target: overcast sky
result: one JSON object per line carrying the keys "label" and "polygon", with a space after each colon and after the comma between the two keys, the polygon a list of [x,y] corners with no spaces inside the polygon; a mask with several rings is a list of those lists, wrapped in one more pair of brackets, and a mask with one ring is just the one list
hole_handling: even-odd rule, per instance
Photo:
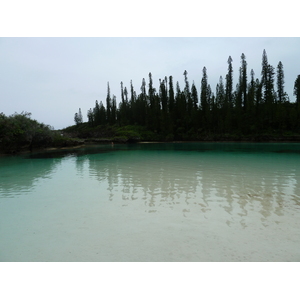
{"label": "overcast sky", "polygon": [[[199,94],[203,67],[207,67],[208,81],[214,93],[220,76],[225,80],[228,56],[232,56],[234,72],[234,88],[237,84],[241,53],[245,53],[248,66],[248,76],[250,80],[250,69],[254,70],[256,77],[260,78],[262,52],[266,50],[269,63],[276,68],[279,61],[283,63],[285,78],[285,90],[294,102],[293,89],[294,82],[300,71],[300,38],[292,38],[298,34],[298,12],[292,0],[286,0],[284,6],[279,2],[273,2],[271,7],[267,1],[253,0],[250,5],[240,5],[240,1],[209,1],[200,5],[198,1],[188,0],[181,2],[152,0],[150,3],[142,5],[140,1],[134,0],[122,1],[112,0],[100,6],[99,1],[87,0],[83,3],[65,0],[42,1],[30,0],[26,1],[7,1],[3,3],[0,13],[0,111],[7,115],[24,111],[32,112],[32,118],[58,129],[74,124],[74,114],[81,108],[85,122],[87,110],[94,107],[96,100],[105,102],[108,81],[112,92],[120,102],[120,81],[129,89],[131,80],[138,95],[144,77],[148,86],[149,73],[151,71],[155,87],[158,87],[159,79],[169,75],[173,76],[174,84],[178,81],[182,90],[184,86],[184,71],[187,70],[190,86],[194,80]],[[285,38],[276,38],[276,36],[290,36]],[[251,36],[246,38],[234,36]]]}
{"label": "overcast sky", "polygon": [[289,96],[291,101],[294,101],[293,90],[294,81],[300,72],[300,38],[150,38],[110,38],[106,37],[98,38],[55,38],[23,37],[5,38],[0,38],[0,111],[7,115],[17,112],[27,111],[32,113],[32,118],[58,129],[74,124],[74,114],[81,108],[85,122],[87,120],[86,113],[89,108],[93,108],[96,100],[105,102],[108,81],[112,92],[120,102],[120,81],[130,90],[130,79],[136,91],[139,95],[142,81],[144,77],[148,86],[149,71],[157,88],[160,79],[172,75],[175,85],[177,80],[182,88],[184,87],[184,71],[187,70],[190,84],[194,81],[199,93],[203,67],[207,67],[208,81],[214,93],[220,75],[225,80],[228,65],[227,60],[230,54],[233,60],[235,87],[238,77],[241,53],[245,53],[248,66],[248,79],[252,68],[256,77],[261,78],[261,66],[262,52],[266,48],[269,63],[276,68],[279,61],[283,63],[285,78],[285,89]]}

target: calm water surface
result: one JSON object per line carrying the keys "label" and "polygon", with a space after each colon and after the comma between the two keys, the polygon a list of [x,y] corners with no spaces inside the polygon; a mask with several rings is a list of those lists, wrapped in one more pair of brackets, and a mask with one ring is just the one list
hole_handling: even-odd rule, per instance
{"label": "calm water surface", "polygon": [[101,145],[75,149],[29,154],[21,156],[0,158],[0,261],[300,261],[300,144],[196,143],[179,143],[159,144],[112,145]]}

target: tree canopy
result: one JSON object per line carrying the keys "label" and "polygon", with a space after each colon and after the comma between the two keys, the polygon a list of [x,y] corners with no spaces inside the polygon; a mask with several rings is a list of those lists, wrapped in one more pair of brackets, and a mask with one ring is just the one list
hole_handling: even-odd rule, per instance
{"label": "tree canopy", "polygon": [[106,100],[106,107],[96,100],[95,107],[87,112],[89,126],[94,127],[101,125],[116,125],[120,126],[133,125],[139,125],[170,139],[197,139],[201,136],[208,135],[224,135],[229,134],[252,135],[287,131],[299,133],[300,127],[300,74],[295,81],[294,94],[296,98],[296,103],[290,101],[284,89],[284,74],[283,65],[280,60],[276,69],[268,63],[267,53],[264,49],[262,57],[262,63],[261,78],[256,78],[252,68],[250,74],[250,83],[248,80],[246,56],[242,53],[238,82],[234,90],[233,83],[233,61],[230,55],[227,61],[228,65],[228,71],[225,77],[225,84],[221,75],[214,93],[208,81],[208,70],[203,66],[199,92],[194,81],[190,86],[187,70],[183,72],[185,85],[182,90],[176,81],[175,90],[172,75],[159,80],[159,90],[154,89],[152,74],[149,73],[148,90],[146,80],[143,77],[139,95],[135,90],[132,81],[130,85],[130,97],[126,88],[121,81],[121,100],[117,108],[115,95],[111,99],[109,82]]}

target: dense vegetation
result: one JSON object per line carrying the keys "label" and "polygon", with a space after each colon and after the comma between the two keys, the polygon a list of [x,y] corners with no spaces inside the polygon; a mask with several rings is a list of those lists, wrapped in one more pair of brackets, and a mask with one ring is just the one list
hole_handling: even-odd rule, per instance
{"label": "dense vegetation", "polygon": [[10,116],[5,116],[2,112],[0,115],[0,152],[9,153],[16,153],[25,150],[31,150],[40,148],[51,147],[59,147],[73,145],[77,142],[75,141],[61,136],[59,132],[53,130],[50,126],[40,123],[35,120],[31,119],[31,114],[23,111],[20,115],[16,113]]}
{"label": "dense vegetation", "polygon": [[284,77],[283,64],[279,62],[276,69],[268,63],[265,49],[262,56],[261,78],[255,78],[254,70],[250,70],[250,80],[248,76],[246,57],[242,53],[238,82],[234,90],[233,85],[233,69],[231,56],[228,60],[228,70],[224,81],[221,75],[214,94],[209,83],[205,66],[202,71],[201,88],[199,93],[194,82],[190,85],[187,71],[183,73],[185,85],[182,91],[178,82],[174,85],[172,75],[159,80],[158,92],[154,87],[151,73],[149,73],[149,82],[147,87],[145,79],[142,79],[141,92],[137,94],[131,81],[130,94],[121,81],[121,100],[117,108],[116,96],[111,96],[109,84],[107,90],[106,105],[96,100],[95,107],[87,112],[88,121],[84,124],[81,109],[74,116],[75,125],[56,132],[49,126],[32,119],[30,113],[15,114],[7,116],[0,112],[0,152],[15,153],[24,150],[30,150],[38,148],[72,146],[88,142],[106,142],[110,141],[125,142],[146,140],[151,141],[196,140],[247,140],[252,141],[285,140],[300,141],[300,74],[295,80],[293,93],[296,98],[296,102],[291,102],[284,88]]}
{"label": "dense vegetation", "polygon": [[141,92],[137,95],[131,80],[130,93],[121,81],[121,100],[118,106],[114,94],[111,98],[110,88],[108,83],[106,103],[96,101],[95,106],[87,111],[88,123],[83,123],[81,110],[74,115],[75,126],[66,129],[66,131],[75,133],[83,138],[92,137],[122,136],[122,131],[125,136],[138,136],[143,139],[155,139],[168,141],[177,140],[198,140],[249,139],[253,140],[266,139],[277,136],[296,135],[300,134],[300,74],[296,79],[294,86],[294,93],[297,102],[290,102],[287,94],[284,89],[284,77],[283,64],[279,62],[276,69],[268,63],[266,51],[264,49],[262,57],[262,64],[261,77],[256,79],[253,69],[248,80],[248,75],[246,57],[242,53],[238,82],[234,90],[233,83],[233,69],[231,56],[228,60],[228,72],[225,77],[225,83],[221,75],[214,94],[209,83],[205,66],[202,71],[201,89],[199,93],[194,82],[190,85],[187,71],[183,73],[185,85],[182,91],[178,82],[174,85],[172,75],[159,80],[159,87],[158,91],[154,88],[151,72],[149,78],[148,89],[144,78],[142,81]]}

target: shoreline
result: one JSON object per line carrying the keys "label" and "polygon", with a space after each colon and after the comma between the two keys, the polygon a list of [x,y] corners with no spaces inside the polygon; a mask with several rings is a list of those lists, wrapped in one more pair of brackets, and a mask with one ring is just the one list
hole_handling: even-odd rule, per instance
{"label": "shoreline", "polygon": [[39,148],[31,150],[27,149],[21,150],[17,152],[11,153],[6,153],[0,150],[0,156],[15,156],[33,153],[44,152],[48,152],[64,150],[68,150],[84,148],[90,146],[104,145],[125,144],[162,144],[167,143],[165,144],[188,143],[240,143],[261,144],[266,143],[270,144],[274,143],[280,144],[287,143],[296,144],[300,143],[300,140],[288,140],[290,139],[282,140],[284,139],[276,140],[263,140],[259,141],[249,140],[204,140],[198,141],[200,140],[188,141],[150,141],[128,142],[109,141],[93,142],[89,142],[85,143],[83,140],[83,143],[79,145],[59,147]]}

